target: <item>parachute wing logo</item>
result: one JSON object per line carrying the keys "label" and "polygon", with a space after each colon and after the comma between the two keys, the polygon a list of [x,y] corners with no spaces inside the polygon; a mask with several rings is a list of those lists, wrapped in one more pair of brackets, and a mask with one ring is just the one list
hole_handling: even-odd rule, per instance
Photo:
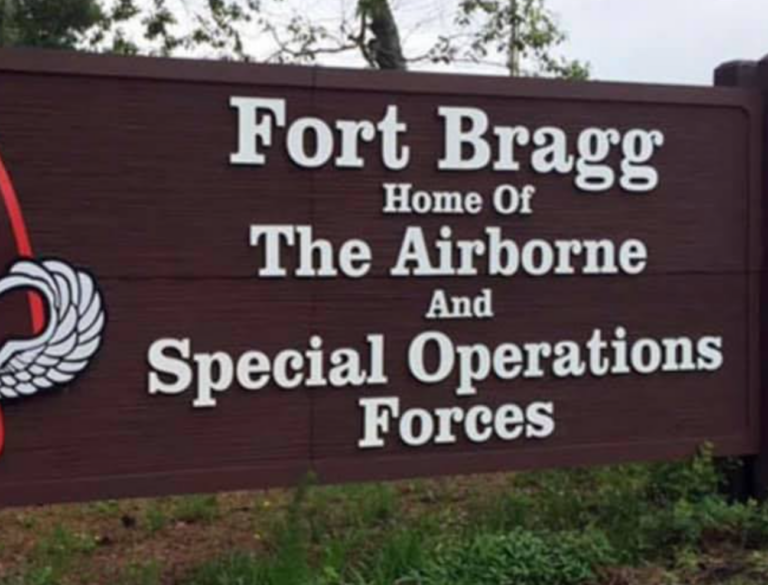
{"label": "parachute wing logo", "polygon": [[102,296],[93,278],[88,274],[58,260],[47,260],[37,261],[24,259],[15,262],[5,277],[0,279],[0,296],[12,290],[21,289],[34,291],[40,295],[47,310],[47,324],[39,335],[31,339],[9,340],[0,349],[0,399],[11,399],[32,395],[55,386],[69,383],[84,370],[101,345],[106,319]]}

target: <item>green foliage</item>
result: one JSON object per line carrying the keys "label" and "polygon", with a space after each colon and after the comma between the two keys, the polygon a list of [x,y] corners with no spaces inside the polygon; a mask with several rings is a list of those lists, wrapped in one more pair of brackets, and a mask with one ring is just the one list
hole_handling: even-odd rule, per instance
{"label": "green foliage", "polygon": [[167,525],[170,519],[160,503],[156,502],[152,502],[147,508],[144,517],[144,523],[148,532],[154,534],[164,529]]}
{"label": "green foliage", "polygon": [[303,517],[303,507],[312,478],[310,478],[295,491],[293,500],[287,512],[285,520],[277,525],[274,531],[274,554],[264,566],[264,583],[279,585],[302,585],[310,581],[311,570],[308,557],[309,553],[308,534],[307,526]]}
{"label": "green foliage", "polygon": [[0,580],[0,585],[58,585],[59,579],[54,574],[54,568],[47,566],[32,568],[22,575],[12,577],[6,580]]}
{"label": "green foliage", "polygon": [[190,585],[308,585],[312,579],[308,556],[308,537],[306,525],[302,518],[302,512],[309,485],[306,483],[295,490],[294,497],[285,518],[274,527],[272,554],[263,558],[241,553],[230,554],[222,559],[202,566],[191,579]]}
{"label": "green foliage", "polygon": [[569,60],[555,54],[555,50],[566,40],[566,36],[553,13],[548,9],[544,0],[460,0],[455,22],[457,34],[445,36],[433,50],[431,58],[436,61],[448,63],[455,61],[465,61],[475,63],[493,63],[494,53],[506,56],[505,66],[512,76],[545,76],[575,79],[586,79],[590,76],[588,65],[575,60]]}
{"label": "green foliage", "polygon": [[720,472],[717,468],[710,445],[705,445],[700,450],[698,456],[682,465],[678,463],[661,463],[650,467],[649,490],[648,496],[653,500],[662,504],[666,504],[683,500],[697,501],[718,493],[723,483]]}
{"label": "green foliage", "polygon": [[539,75],[584,79],[590,74],[586,65],[557,55],[556,50],[566,37],[555,17],[547,8],[544,0],[460,0],[453,16],[454,29],[439,38],[422,54],[411,55],[403,53],[397,17],[388,0],[358,0],[353,15],[341,15],[337,22],[317,21],[289,2],[284,3],[281,18],[263,11],[259,0],[85,0],[0,0],[0,46],[28,46],[52,48],[79,48],[131,55],[173,56],[192,52],[221,59],[254,60],[256,56],[249,51],[245,39],[259,37],[275,48],[261,60],[285,63],[315,63],[322,56],[356,51],[372,67],[405,68],[407,64],[427,61],[440,64],[471,63],[505,66],[512,75]]}
{"label": "green foliage", "polygon": [[107,518],[112,518],[119,514],[120,507],[118,502],[114,500],[107,500],[92,503],[88,505],[89,509],[92,510],[95,515]]}
{"label": "green foliage", "polygon": [[[557,51],[567,36],[544,0],[462,0],[443,9],[445,20],[453,25],[421,53],[409,53],[400,41],[402,36],[397,16],[402,8],[389,0],[358,0],[349,4],[349,10],[342,9],[337,19],[317,19],[303,9],[300,3],[283,0],[278,14],[265,10],[259,0],[143,0],[104,0],[108,8],[84,45],[94,49],[127,54],[172,55],[193,53],[221,59],[313,64],[325,56],[347,53],[359,55],[370,67],[386,69],[405,69],[409,64],[429,62],[436,64],[478,64],[504,67],[510,74],[586,79],[590,73],[586,64],[562,57]],[[258,37],[260,47],[271,46],[269,53],[257,55],[252,52],[255,45],[245,42]]]}
{"label": "green foliage", "polygon": [[[707,557],[713,543],[721,543],[742,555],[730,581],[723,576],[722,583],[750,585],[767,582],[768,558],[760,547],[768,547],[768,504],[731,502],[721,494],[721,470],[707,447],[696,457],[686,462],[624,465],[611,467],[516,474],[488,486],[482,481],[456,485],[450,481],[318,488],[310,476],[294,493],[289,506],[257,507],[253,519],[258,522],[258,550],[229,551],[197,568],[182,583],[186,585],[588,585],[614,581],[614,566],[640,574],[652,564],[657,571],[645,580],[624,579],[617,582],[680,585],[697,582],[703,565],[721,562]],[[20,575],[2,585],[55,585],[97,546],[95,539],[60,527],[43,536]],[[194,496],[153,502],[145,510],[142,522],[151,533],[166,529],[169,522],[209,523],[223,517],[216,497]],[[125,567],[113,581],[119,585],[155,585],[163,581],[162,567],[154,562]],[[101,516],[111,509],[109,504],[95,508]]]}
{"label": "green foliage", "polygon": [[[596,582],[603,570],[618,565],[641,566],[652,561],[684,575],[699,563],[698,550],[709,539],[725,539],[745,547],[768,544],[768,508],[754,503],[729,503],[720,493],[721,477],[709,448],[704,448],[698,456],[686,462],[518,474],[502,496],[486,497],[480,491],[464,516],[447,508],[445,513],[414,516],[398,504],[398,494],[390,485],[316,489],[306,485],[296,492],[292,505],[267,539],[269,551],[266,555],[236,555],[205,567],[196,575],[191,585],[339,585],[391,585],[395,583],[419,585],[583,585]],[[427,502],[441,503],[441,492],[415,486],[414,492]]]}
{"label": "green foliage", "polygon": [[162,572],[161,567],[158,562],[152,562],[137,564],[131,564],[125,569],[121,573],[115,585],[160,585]]}
{"label": "green foliage", "polygon": [[[170,515],[176,521],[191,523],[210,523],[216,519],[219,515],[219,510],[218,499],[216,495],[193,495],[174,498]],[[152,519],[157,523],[162,523],[160,516],[158,515]]]}
{"label": "green foliage", "polygon": [[549,532],[533,531],[519,528],[504,534],[480,534],[469,540],[444,549],[436,558],[423,577],[424,585],[498,585],[502,583],[513,583],[517,585],[577,585],[594,579],[598,569],[614,562],[613,551],[607,539],[602,533],[592,530],[580,532]]}
{"label": "green foliage", "polygon": [[73,532],[62,526],[57,526],[52,532],[39,541],[35,554],[37,558],[55,566],[64,565],[69,562],[72,557],[79,555],[92,553],[96,547],[96,540],[90,535]]}
{"label": "green foliage", "polygon": [[0,46],[16,46],[67,49],[76,48],[83,34],[102,20],[103,14],[100,3],[96,0],[0,0]]}
{"label": "green foliage", "polygon": [[747,547],[768,542],[768,508],[750,502],[745,504],[728,502],[721,492],[722,480],[710,448],[705,447],[697,457],[683,463],[634,464],[591,470],[556,471],[521,475],[516,480],[517,489],[500,502],[490,502],[488,509],[478,511],[477,516],[484,525],[493,529],[508,529],[515,526],[530,528],[542,527],[554,531],[577,531],[586,527],[595,529],[605,535],[621,563],[634,564],[649,560],[672,560],[690,548],[699,546],[707,537],[732,539]]}
{"label": "green foliage", "polygon": [[195,51],[215,58],[247,61],[252,59],[245,49],[243,38],[243,27],[252,28],[254,19],[260,14],[259,0],[202,0],[194,3],[183,0],[104,0],[107,5],[102,18],[90,31],[82,46],[89,49],[127,55],[146,54],[152,56],[168,56]]}
{"label": "green foliage", "polygon": [[28,565],[21,574],[6,581],[0,581],[1,585],[58,585],[66,573],[77,561],[82,556],[90,555],[96,549],[96,540],[88,535],[73,532],[62,526],[57,526],[49,533],[44,535],[38,542],[34,552],[28,561]]}
{"label": "green foliage", "polygon": [[277,585],[278,582],[271,578],[268,563],[248,554],[240,553],[235,553],[213,562],[207,563],[201,567],[189,581],[189,585]]}
{"label": "green foliage", "polygon": [[393,583],[401,583],[410,579],[414,580],[425,568],[430,554],[429,537],[428,533],[422,529],[418,527],[397,529],[386,536],[380,546],[361,562],[361,568],[353,571],[360,583],[368,585],[389,585]]}

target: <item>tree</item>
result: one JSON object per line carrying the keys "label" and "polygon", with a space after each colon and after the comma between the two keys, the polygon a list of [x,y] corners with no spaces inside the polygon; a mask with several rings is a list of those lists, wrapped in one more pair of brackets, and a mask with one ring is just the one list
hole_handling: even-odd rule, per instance
{"label": "tree", "polygon": [[79,45],[85,32],[92,29],[100,23],[103,15],[98,0],[0,0],[0,46],[29,46],[49,48],[74,48]]}
{"label": "tree", "polygon": [[588,68],[582,63],[555,56],[553,50],[566,40],[566,35],[559,27],[553,14],[547,10],[543,0],[460,0],[456,21],[457,27],[462,30],[472,30],[470,43],[456,45],[450,37],[440,48],[443,52],[448,51],[449,58],[455,60],[460,59],[481,63],[495,53],[507,56],[504,63],[510,75],[547,75],[582,79],[588,77]]}
{"label": "tree", "polygon": [[410,49],[402,43],[402,23],[395,5],[389,0],[356,0],[351,5],[341,0],[339,12],[332,20],[296,8],[290,0],[110,0],[105,0],[109,5],[101,26],[93,30],[88,42],[89,47],[123,53],[141,53],[159,55],[192,54],[224,59],[285,63],[315,64],[339,54],[356,55],[371,67],[383,69],[406,69],[410,67],[465,65],[506,69],[509,74],[584,78],[588,76],[588,66],[558,55],[557,50],[566,38],[553,13],[546,8],[545,0],[453,0],[436,3],[444,13],[448,13],[449,30],[435,36],[430,45],[419,50]]}
{"label": "tree", "polygon": [[360,47],[369,63],[381,69],[392,69],[403,70],[407,69],[407,61],[403,53],[398,26],[391,9],[388,0],[360,0],[358,5],[361,18],[361,31],[364,39],[366,26],[370,31],[371,38],[366,45]]}

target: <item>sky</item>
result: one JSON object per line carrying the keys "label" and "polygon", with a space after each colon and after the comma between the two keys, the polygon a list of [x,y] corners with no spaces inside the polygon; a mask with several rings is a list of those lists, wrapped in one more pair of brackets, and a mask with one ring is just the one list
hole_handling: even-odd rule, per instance
{"label": "sky", "polygon": [[713,69],[723,62],[736,59],[756,60],[768,54],[768,0],[549,0],[550,7],[559,14],[561,23],[571,37],[564,48],[568,56],[586,60],[592,64],[593,78],[606,80],[697,84],[711,85]]}

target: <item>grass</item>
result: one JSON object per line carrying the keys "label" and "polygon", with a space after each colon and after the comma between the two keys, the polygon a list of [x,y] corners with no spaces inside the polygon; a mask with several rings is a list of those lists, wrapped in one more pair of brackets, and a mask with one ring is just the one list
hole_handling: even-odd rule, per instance
{"label": "grass", "polygon": [[51,532],[42,536],[36,546],[31,558],[30,567],[26,572],[10,581],[12,585],[55,585],[62,581],[64,577],[77,563],[82,557],[90,555],[96,548],[95,538],[86,534],[75,533],[62,526],[56,526]]}
{"label": "grass", "polygon": [[[709,549],[714,541],[726,546],[736,562],[737,583],[765,583],[768,579],[768,555],[759,550],[768,544],[768,509],[755,503],[730,503],[720,494],[721,477],[708,450],[683,464],[630,465],[594,470],[563,471],[516,475],[510,487],[488,498],[481,488],[472,491],[459,507],[445,507],[443,515],[420,515],[418,511],[401,509],[392,487],[346,488],[342,490],[299,490],[280,526],[268,554],[240,554],[208,563],[192,575],[188,585],[322,585],[339,584],[372,585],[577,585],[616,581],[616,575],[629,571],[637,580],[650,566],[655,580],[661,574],[665,583],[686,582],[705,564],[716,564]],[[420,487],[425,499],[440,501],[446,496]],[[341,492],[345,504],[335,513],[329,512]]]}
{"label": "grass", "polygon": [[[706,448],[698,457],[684,463],[617,466],[597,469],[545,472],[451,480],[320,488],[311,479],[292,492],[241,495],[234,505],[229,497],[196,496],[149,501],[134,509],[135,503],[107,504],[76,508],[81,514],[71,528],[59,526],[38,536],[27,559],[3,572],[7,546],[0,549],[0,585],[69,585],[73,583],[105,583],[121,585],[522,585],[756,585],[768,582],[768,505],[730,502],[721,494],[722,475]],[[85,526],[133,513],[139,521],[122,528],[125,540],[105,550]],[[129,544],[142,552],[115,564]],[[16,519],[19,527],[41,524],[25,514]],[[184,543],[196,533],[204,544],[208,536],[221,545]],[[183,563],[173,555],[200,545]],[[147,558],[147,553],[163,550],[162,558]],[[114,565],[105,569],[107,557]]]}
{"label": "grass", "polygon": [[157,562],[150,562],[148,563],[137,563],[128,565],[119,576],[115,585],[159,585],[161,581],[162,570],[160,566]]}
{"label": "grass", "polygon": [[218,517],[219,513],[218,500],[216,495],[199,495],[177,498],[173,500],[171,512],[171,518],[177,521],[191,523],[211,523]]}

